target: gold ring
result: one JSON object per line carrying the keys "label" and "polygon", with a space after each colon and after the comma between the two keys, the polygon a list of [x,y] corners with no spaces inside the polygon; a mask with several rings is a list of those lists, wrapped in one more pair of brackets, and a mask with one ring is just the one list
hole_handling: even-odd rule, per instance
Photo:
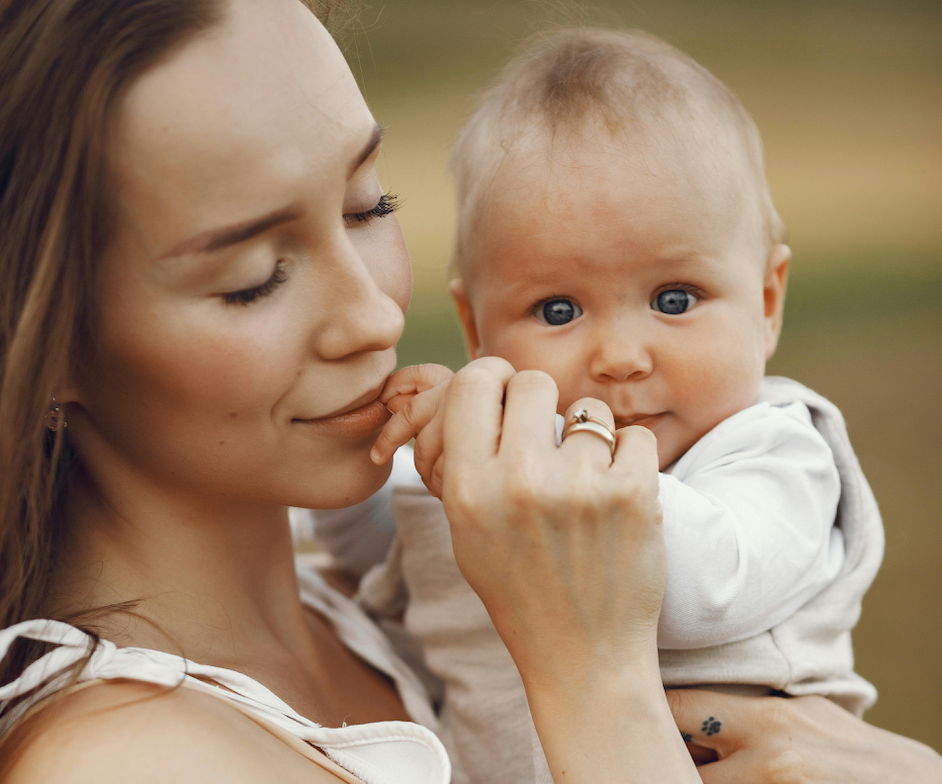
{"label": "gold ring", "polygon": [[574,411],[571,418],[566,424],[567,427],[577,424],[589,422],[593,422],[603,427],[614,437],[616,432],[614,428],[601,418],[589,414],[588,409],[579,409]]}
{"label": "gold ring", "polygon": [[563,442],[570,434],[581,432],[589,433],[598,436],[609,446],[613,458],[616,447],[616,438],[614,429],[606,422],[598,417],[592,416],[584,409],[580,409],[573,413],[572,417],[566,424],[563,430],[562,437]]}

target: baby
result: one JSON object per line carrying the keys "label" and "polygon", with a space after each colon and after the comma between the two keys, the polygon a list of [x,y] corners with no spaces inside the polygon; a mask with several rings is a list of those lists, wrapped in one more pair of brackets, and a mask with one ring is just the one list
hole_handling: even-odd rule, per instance
{"label": "baby", "polygon": [[[669,573],[658,635],[664,685],[697,685],[748,693],[823,694],[858,714],[875,701],[874,687],[854,674],[850,632],[882,556],[882,527],[875,501],[851,449],[841,415],[832,404],[794,381],[764,377],[765,363],[775,350],[781,323],[790,252],[766,185],[760,137],[749,115],[728,89],[689,57],[648,35],[572,30],[551,36],[513,63],[464,128],[454,151],[459,217],[452,291],[471,357],[502,356],[518,370],[542,369],[558,384],[560,413],[581,397],[600,398],[613,410],[616,426],[642,425],[656,434]],[[421,643],[427,666],[444,681],[443,724],[460,780],[513,783],[550,780],[530,721],[520,678],[481,604],[456,569],[442,504],[426,492],[400,449],[391,482],[360,508],[315,513],[317,534],[342,565],[362,572],[376,556],[363,558],[360,543],[380,541],[395,519],[396,540],[386,560],[363,579],[360,601],[379,618],[405,611],[405,627]],[[416,392],[393,377],[387,395]],[[721,731],[721,716],[704,722],[703,734]]]}

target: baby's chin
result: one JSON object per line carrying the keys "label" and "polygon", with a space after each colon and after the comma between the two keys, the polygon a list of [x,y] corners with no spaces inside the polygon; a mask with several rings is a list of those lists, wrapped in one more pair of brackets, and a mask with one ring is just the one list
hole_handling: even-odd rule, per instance
{"label": "baby's chin", "polygon": [[671,466],[685,454],[707,431],[703,433],[680,433],[672,428],[671,415],[667,413],[661,420],[648,428],[652,431],[657,439],[657,444],[659,471],[663,472]]}

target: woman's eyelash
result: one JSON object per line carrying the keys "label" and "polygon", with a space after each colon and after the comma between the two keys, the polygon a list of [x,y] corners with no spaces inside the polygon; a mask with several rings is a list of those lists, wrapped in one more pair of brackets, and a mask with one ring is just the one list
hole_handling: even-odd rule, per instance
{"label": "woman's eyelash", "polygon": [[393,213],[400,207],[398,196],[390,194],[383,194],[380,198],[376,206],[367,211],[355,213],[351,213],[344,216],[345,220],[349,223],[366,223],[376,218],[381,218]]}
{"label": "woman's eyelash", "polygon": [[288,279],[288,274],[284,262],[279,261],[276,265],[271,277],[266,281],[258,286],[252,288],[224,294],[223,299],[226,304],[248,305],[258,299],[269,295]]}

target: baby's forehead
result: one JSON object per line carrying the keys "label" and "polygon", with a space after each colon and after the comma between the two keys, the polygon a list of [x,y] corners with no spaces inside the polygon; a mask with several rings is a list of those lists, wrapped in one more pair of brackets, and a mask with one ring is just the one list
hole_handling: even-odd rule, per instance
{"label": "baby's forehead", "polygon": [[467,267],[469,246],[475,243],[474,233],[492,228],[487,222],[507,204],[526,203],[535,211],[578,212],[579,204],[592,203],[599,212],[607,212],[604,191],[618,177],[631,182],[632,189],[618,188],[621,201],[658,201],[668,186],[688,200],[686,221],[707,222],[714,228],[747,221],[764,249],[784,240],[784,227],[774,208],[765,179],[761,139],[747,111],[727,88],[688,56],[641,33],[573,30],[552,35],[513,61],[499,85],[490,91],[458,137],[452,159],[458,192],[458,229],[454,256],[456,273]]}
{"label": "baby's forehead", "polygon": [[636,135],[629,137],[597,132],[559,135],[552,139],[522,138],[518,144],[503,147],[486,186],[471,200],[466,200],[460,207],[476,211],[475,230],[484,232],[528,217],[563,231],[575,224],[586,232],[597,222],[651,221],[656,218],[667,227],[674,217],[680,229],[714,233],[738,230],[747,216],[758,237],[762,233],[762,222],[746,167],[734,157],[706,159],[696,150],[661,139]]}

